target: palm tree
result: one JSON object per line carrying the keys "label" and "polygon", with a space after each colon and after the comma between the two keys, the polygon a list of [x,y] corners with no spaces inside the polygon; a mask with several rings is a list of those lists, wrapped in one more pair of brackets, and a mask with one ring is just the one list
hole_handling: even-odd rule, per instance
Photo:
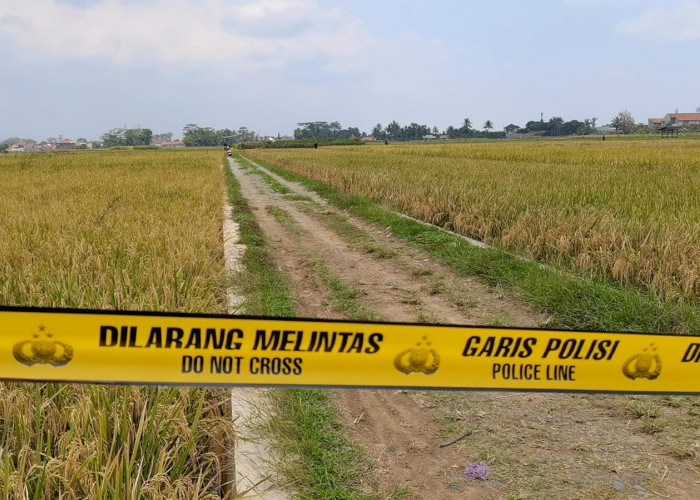
{"label": "palm tree", "polygon": [[493,123],[489,120],[488,120],[484,123],[483,128],[484,130],[489,131],[493,129]]}
{"label": "palm tree", "polygon": [[466,131],[469,131],[472,127],[472,123],[469,118],[465,118],[463,124],[462,128]]}

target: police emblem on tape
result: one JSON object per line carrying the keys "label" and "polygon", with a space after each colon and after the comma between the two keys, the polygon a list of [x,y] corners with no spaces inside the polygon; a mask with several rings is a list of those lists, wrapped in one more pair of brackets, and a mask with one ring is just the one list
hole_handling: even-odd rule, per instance
{"label": "police emblem on tape", "polygon": [[627,359],[623,365],[622,370],[625,376],[633,380],[637,378],[646,378],[649,380],[655,380],[660,374],[662,366],[661,359],[657,353],[653,343],[649,347],[644,349],[642,353],[639,353]]}
{"label": "police emblem on tape", "polygon": [[427,337],[424,336],[422,341],[418,342],[415,347],[404,350],[397,355],[394,360],[394,365],[397,370],[403,373],[408,374],[412,372],[421,372],[425,374],[432,374],[436,372],[440,363],[440,357],[435,349],[430,348],[431,343],[427,341]]}
{"label": "police emblem on tape", "polygon": [[73,348],[69,345],[53,339],[53,334],[44,331],[47,329],[43,326],[39,326],[39,332],[33,335],[33,340],[27,340],[16,343],[13,347],[13,354],[16,360],[24,365],[31,366],[35,364],[50,364],[54,366],[62,366],[70,362],[73,356]]}

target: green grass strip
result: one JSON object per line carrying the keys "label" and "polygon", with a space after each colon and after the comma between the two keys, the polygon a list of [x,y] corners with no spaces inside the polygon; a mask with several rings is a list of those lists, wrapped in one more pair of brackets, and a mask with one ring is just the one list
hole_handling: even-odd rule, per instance
{"label": "green grass strip", "polygon": [[[307,390],[290,389],[272,391],[272,403],[278,414],[286,417],[269,421],[269,429],[276,439],[276,443],[282,454],[282,473],[293,481],[298,499],[360,499],[366,497],[355,488],[361,478],[366,478],[371,465],[369,461],[356,446],[347,439],[345,426],[342,422],[331,392],[324,390]],[[297,461],[302,462],[300,468]]]}
{"label": "green grass strip", "polygon": [[365,321],[380,321],[385,319],[367,307],[363,305],[359,299],[362,295],[362,291],[354,288],[332,272],[321,260],[314,260],[312,264],[313,269],[321,278],[324,284],[331,293],[333,308],[342,313],[350,320]]}
{"label": "green grass strip", "polygon": [[295,316],[295,303],[291,293],[291,287],[289,279],[275,264],[269,247],[265,240],[247,201],[243,196],[240,189],[240,185],[228,166],[228,162],[224,160],[229,202],[232,207],[232,219],[239,225],[240,235],[240,243],[247,246],[243,260],[244,272],[235,279],[235,284],[246,297],[244,306],[246,314],[267,316],[290,317]]}
{"label": "green grass strip", "polygon": [[299,182],[322,196],[336,206],[368,221],[391,229],[394,234],[401,237],[413,246],[425,251],[460,275],[475,276],[492,285],[499,285],[550,315],[552,327],[585,330],[646,332],[651,333],[700,333],[700,309],[697,304],[686,301],[664,301],[649,293],[576,275],[569,274],[522,259],[498,249],[485,249],[473,246],[463,239],[435,227],[402,217],[389,209],[360,196],[343,193],[329,186],[304,178],[262,161],[257,162],[287,180]]}
{"label": "green grass strip", "polygon": [[280,183],[275,179],[259,169],[254,163],[245,157],[237,153],[235,159],[240,162],[245,167],[250,169],[254,173],[258,175],[269,185],[273,192],[288,195],[292,192],[288,187]]}
{"label": "green grass strip", "polygon": [[291,194],[287,194],[282,197],[286,200],[293,201],[302,201],[311,202],[313,201],[309,196],[303,195]]}
{"label": "green grass strip", "polygon": [[[360,449],[347,438],[346,430],[330,391],[321,390],[277,389],[269,392],[274,413],[268,422],[263,424],[269,431],[279,460],[278,469],[291,483],[295,497],[303,499],[331,498],[336,499],[351,499],[364,498],[356,488],[367,475],[370,463]],[[240,283],[246,296],[245,313],[266,316],[295,317],[296,308],[288,276],[276,267],[269,247],[246,200],[241,194],[240,185],[228,166],[228,161],[224,159],[225,173],[233,220],[239,224],[242,244],[247,246],[244,259],[245,270]]]}
{"label": "green grass strip", "polygon": [[[383,318],[362,304],[360,299],[362,291],[354,288],[339,276],[335,274],[324,264],[323,260],[311,254],[308,260],[314,271],[321,279],[330,292],[334,309],[344,314],[347,319],[365,321],[379,321]],[[272,215],[278,223],[286,228],[289,232],[298,237],[304,234],[303,230],[286,210],[275,206],[266,206],[266,211]],[[346,222],[346,226],[341,227],[354,230],[357,240],[361,237],[367,238],[366,234],[354,226]]]}

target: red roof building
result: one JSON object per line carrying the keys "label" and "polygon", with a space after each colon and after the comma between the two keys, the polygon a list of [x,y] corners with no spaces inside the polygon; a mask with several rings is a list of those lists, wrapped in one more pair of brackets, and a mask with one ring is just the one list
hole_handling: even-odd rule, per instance
{"label": "red roof building", "polygon": [[62,150],[73,150],[77,148],[77,147],[76,143],[75,143],[69,139],[63,139],[63,140],[56,144],[56,149],[57,151]]}
{"label": "red roof building", "polygon": [[681,121],[695,121],[700,122],[700,113],[674,113],[667,115],[674,119]]}
{"label": "red roof building", "polygon": [[688,125],[700,125],[700,112],[696,113],[671,113],[667,114],[662,118],[648,118],[648,125],[662,132],[673,132],[676,136],[678,132]]}
{"label": "red roof building", "polygon": [[700,113],[671,113],[664,116],[662,121],[662,125],[691,125],[700,124]]}

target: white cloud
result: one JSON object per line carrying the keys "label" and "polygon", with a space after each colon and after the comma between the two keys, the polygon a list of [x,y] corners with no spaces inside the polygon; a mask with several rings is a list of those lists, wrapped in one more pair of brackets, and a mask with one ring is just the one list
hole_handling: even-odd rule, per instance
{"label": "white cloud", "polygon": [[84,5],[70,5],[54,0],[33,0],[30,7],[25,0],[1,0],[0,5],[0,32],[10,36],[18,45],[33,52],[57,57],[80,58],[99,58],[119,63],[142,61],[181,63],[215,63],[234,66],[240,71],[268,68],[279,68],[302,61],[316,61],[332,71],[349,71],[361,64],[364,52],[380,43],[368,30],[363,20],[335,8],[324,8],[315,0],[250,0],[233,4],[225,0],[151,0],[138,2],[126,0],[104,0]]}
{"label": "white cloud", "polygon": [[696,41],[700,40],[700,2],[696,0],[684,0],[679,2],[670,2],[662,7],[655,7],[648,10],[636,17],[622,22],[617,25],[616,30],[624,34],[644,36],[667,42],[677,42]]}

